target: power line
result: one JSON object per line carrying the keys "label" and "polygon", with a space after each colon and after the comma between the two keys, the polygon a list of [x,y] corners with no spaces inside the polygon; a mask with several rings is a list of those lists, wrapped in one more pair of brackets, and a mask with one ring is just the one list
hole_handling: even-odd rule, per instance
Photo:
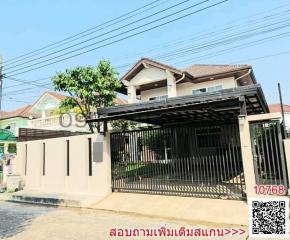
{"label": "power line", "polygon": [[176,64],[184,63],[190,61],[202,60],[215,57],[221,55],[226,54],[226,53],[242,49],[250,47],[274,40],[280,39],[285,37],[289,37],[290,35],[290,31],[282,33],[276,35],[253,41],[248,43],[246,43],[236,46],[211,53],[196,57],[197,58],[192,58],[176,62]]}
{"label": "power line", "polygon": [[[59,60],[34,68],[21,72],[13,74],[12,76],[14,76],[28,72],[45,67],[74,57],[79,56],[98,49],[105,47],[132,37],[135,36],[139,35],[143,33],[157,28],[168,24],[184,18],[197,13],[216,6],[229,1],[230,0],[224,0],[214,4],[189,13],[161,24],[152,27],[138,32],[119,39],[110,42],[94,48],[85,51],[68,57]],[[19,71],[21,69],[19,69],[12,71],[5,74],[8,74]],[[26,66],[25,68],[37,65],[40,63],[29,66]],[[189,8],[182,10],[184,11],[188,9]],[[177,14],[175,13],[173,14],[169,14],[172,15]],[[58,57],[58,58],[62,56],[63,55],[59,56]],[[177,12],[181,12],[181,9],[180,11]],[[168,17],[169,15],[165,16]],[[154,22],[157,21],[156,19]],[[118,36],[121,35],[120,33]],[[72,51],[75,52],[76,50]],[[64,54],[67,55],[68,53]]]}
{"label": "power line", "polygon": [[[4,78],[17,82],[24,83],[26,83],[26,81],[24,81],[21,79],[15,78],[10,76],[8,77],[9,76],[4,76]],[[45,87],[42,85],[36,84],[32,82],[30,82],[30,85],[43,88],[50,89],[50,88]]]}
{"label": "power line", "polygon": [[[249,37],[252,36],[248,34],[249,32],[254,30],[261,29],[261,27],[257,28],[258,27],[255,27],[249,30],[249,29],[241,33],[236,34],[239,38],[233,40],[238,40],[242,38],[243,40],[245,37]],[[203,49],[209,45],[207,45],[203,46],[197,45],[201,47],[199,47],[199,51],[194,51],[197,52],[198,52],[210,49],[211,48]],[[222,42],[220,43],[227,44],[232,43],[232,39],[231,37],[230,41]],[[178,54],[181,56],[179,57],[184,57],[184,53],[182,51],[182,54]],[[215,47],[220,47],[216,44],[212,44],[214,48]],[[271,32],[276,29],[269,29],[271,30],[266,30],[270,32]],[[162,57],[158,57],[158,59],[163,59],[164,57],[160,56]],[[249,35],[242,35],[240,34],[246,33]],[[273,25],[272,23],[271,25],[264,26],[267,27]],[[263,32],[258,32],[261,33],[265,33],[265,31],[261,31]],[[172,51],[175,53],[176,53],[176,50]],[[223,39],[226,39],[224,36]],[[46,86],[47,86],[47,84],[43,85]],[[167,58],[168,60],[171,58]],[[229,35],[232,36],[234,35]],[[188,50],[187,53],[189,52]],[[165,56],[166,57],[169,55]],[[30,89],[29,87],[28,89]]]}
{"label": "power line", "polygon": [[[80,42],[74,44],[57,51],[35,58],[32,59],[19,64],[14,65],[7,68],[6,65],[4,66],[6,70],[9,69],[24,65],[25,64],[39,60],[58,53],[75,47],[91,41],[98,38],[105,36],[113,32],[115,32],[122,29],[135,24],[142,21],[152,17],[160,14],[161,13],[168,11],[181,5],[186,3],[187,2],[192,1],[190,0],[185,0],[183,1],[166,8],[149,15],[138,19],[131,22],[120,27],[110,30],[106,32],[93,37]],[[96,44],[100,42],[98,42],[91,45],[92,44],[82,47],[86,48]],[[199,5],[206,2],[211,1],[209,0],[204,0],[203,2],[198,4]],[[106,40],[113,38],[111,37],[101,41],[102,42]],[[139,28],[140,26],[136,27]],[[77,51],[79,50],[74,50]]]}
{"label": "power line", "polygon": [[[47,82],[41,83],[41,82],[45,80],[51,79],[53,76],[49,77],[41,78],[40,79],[34,80],[33,81],[29,80],[25,80],[21,79],[22,81],[22,83],[18,84],[11,85],[6,87],[4,85],[3,89],[7,89],[16,87],[21,86],[23,86],[23,84],[30,84],[31,82],[34,83],[38,83],[43,84]],[[8,79],[9,79],[9,77],[5,77]]]}
{"label": "power line", "polygon": [[[262,18],[263,20],[264,18],[271,19],[273,17],[277,16],[278,15],[282,13],[278,13],[278,14],[269,15]],[[230,29],[236,26],[240,28],[240,26],[238,25],[234,25],[226,29]],[[118,67],[121,68],[126,67],[124,66],[120,66],[122,67]],[[289,12],[289,10],[288,10],[283,13],[288,12]],[[129,64],[128,65],[128,66],[133,64],[131,63]],[[25,83],[28,84],[29,84],[29,82]],[[258,13],[257,15],[259,15]],[[251,21],[253,21],[252,19]],[[176,53],[176,50],[175,51]]]}
{"label": "power line", "polygon": [[[204,39],[210,37],[218,35],[216,34],[222,35],[220,34],[226,31],[231,31],[236,28],[240,29],[243,25],[249,26],[250,25],[257,23],[257,21],[261,20],[262,21],[267,21],[270,19],[275,18],[280,15],[285,15],[285,13],[289,15],[289,10],[269,15],[267,15],[259,19],[255,19],[249,20],[249,18],[253,17],[258,16],[267,12],[267,13],[282,7],[289,6],[290,4],[286,4],[276,8],[271,9],[271,10],[260,12],[256,14],[246,17],[240,19],[223,25],[226,26],[233,23],[234,22],[239,22],[242,20],[246,19],[247,21],[242,24],[239,24],[231,25],[228,27],[220,28],[217,26],[208,30],[207,33],[203,33],[206,32],[204,30],[200,32],[193,34],[191,34],[185,37],[180,38],[176,41],[171,41],[161,45],[159,45],[153,48],[149,49],[145,49],[141,52],[137,53],[138,57],[140,55],[147,55],[147,54],[152,52],[156,52],[156,50],[166,49],[169,47],[175,47],[181,45],[185,45],[183,44],[191,40],[195,41],[200,39]],[[122,56],[122,62],[124,58],[128,58],[133,56],[127,55],[126,56]],[[212,29],[216,29],[214,31],[210,30]],[[134,52],[134,56],[136,55]],[[182,39],[181,41],[179,40]]]}
{"label": "power line", "polygon": [[[261,56],[260,57],[250,58],[241,60],[233,61],[232,64],[236,64],[241,62],[252,61],[256,61],[260,60],[274,57],[282,55],[286,55],[290,54],[290,51],[285,51],[283,52],[273,53],[273,54]],[[18,93],[14,94],[12,95],[19,95],[19,93],[17,94]],[[36,96],[28,96],[31,97],[38,97]]]}
{"label": "power line", "polygon": [[[65,41],[65,44],[69,43],[67,41],[71,42],[76,40],[80,38],[78,37],[84,34],[86,34],[91,31],[94,30],[94,33],[96,30],[100,30],[104,29],[99,27],[105,27],[108,23],[111,23],[117,21],[117,23],[121,22],[128,19],[129,18],[133,17],[131,16],[127,18],[123,19],[122,18],[127,16],[142,9],[152,5],[156,3],[162,1],[160,0],[156,0],[150,3],[128,12],[110,20],[93,27],[90,28],[79,33],[73,35],[66,38],[52,43],[35,50],[19,56],[17,57],[12,58],[6,61],[5,62],[5,63],[14,62],[16,61],[12,61],[21,58],[26,57],[37,52],[41,51],[41,50],[49,48],[53,46],[61,44],[62,45]],[[151,7],[153,8],[160,5],[164,3],[163,1],[161,4]],[[152,8],[150,8],[146,10],[150,10]],[[75,39],[73,38],[77,37],[79,38]],[[171,1],[169,0],[166,2]],[[145,11],[144,9],[143,13]],[[136,13],[139,14],[141,13]],[[135,16],[137,15],[132,15]]]}

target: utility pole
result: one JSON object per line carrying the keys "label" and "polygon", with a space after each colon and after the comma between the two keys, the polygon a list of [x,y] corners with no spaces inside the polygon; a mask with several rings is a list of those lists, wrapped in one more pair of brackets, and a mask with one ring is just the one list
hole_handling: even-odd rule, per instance
{"label": "utility pole", "polygon": [[285,119],[284,107],[283,104],[282,95],[280,83],[278,83],[278,87],[279,95],[280,105],[282,117],[283,127],[284,132],[284,136],[285,138],[287,137],[287,133]]}

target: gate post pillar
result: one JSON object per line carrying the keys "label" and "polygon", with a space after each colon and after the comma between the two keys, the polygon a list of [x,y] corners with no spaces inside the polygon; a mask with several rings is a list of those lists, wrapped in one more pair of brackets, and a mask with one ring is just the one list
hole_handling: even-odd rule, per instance
{"label": "gate post pillar", "polygon": [[283,143],[284,142],[285,155],[286,159],[286,164],[287,168],[286,166],[288,177],[288,195],[290,191],[290,139],[284,139]]}
{"label": "gate post pillar", "polygon": [[249,121],[248,121],[246,116],[239,116],[239,129],[240,135],[241,149],[243,166],[244,170],[245,182],[246,188],[247,198],[252,197],[256,197],[255,189],[254,188],[256,184],[253,158],[251,142],[250,129]]}

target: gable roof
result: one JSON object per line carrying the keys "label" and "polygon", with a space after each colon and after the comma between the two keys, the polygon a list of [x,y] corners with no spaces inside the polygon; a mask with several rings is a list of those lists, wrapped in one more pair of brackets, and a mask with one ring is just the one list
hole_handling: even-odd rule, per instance
{"label": "gable roof", "polygon": [[186,76],[192,79],[197,78],[208,77],[214,75],[232,73],[234,73],[238,71],[252,69],[251,65],[244,64],[242,65],[227,65],[223,64],[219,65],[215,64],[194,64],[189,66],[182,69],[176,68],[169,65],[164,64],[148,58],[141,58],[121,79],[122,81],[125,80],[129,81],[140,71],[144,68],[146,64],[162,69],[171,71],[172,72],[179,75],[186,74]]}
{"label": "gable roof", "polygon": [[0,114],[0,119],[6,119],[18,117],[27,118],[31,117],[29,116],[36,117],[36,115],[31,113],[30,114],[30,110],[32,106],[33,105],[26,105],[26,106],[19,108],[13,111],[8,112],[2,111]]}
{"label": "gable roof", "polygon": [[158,62],[148,58],[141,58],[125,75],[121,78],[121,82],[122,80],[126,80],[128,81],[132,79],[138,72],[144,68],[146,64],[162,69],[167,70],[173,71],[172,72],[177,74],[182,75],[184,71],[181,70],[171,66]]}
{"label": "gable roof", "polygon": [[[277,104],[271,104],[269,105],[269,109],[271,113],[277,112],[281,112],[281,107],[279,103],[275,103]],[[283,106],[284,112],[290,112],[290,105],[288,105],[284,104]]]}
{"label": "gable roof", "polygon": [[67,96],[61,94],[56,92],[50,92],[48,91],[46,92],[42,95],[47,94],[48,94],[56,98],[61,101],[65,99]]}

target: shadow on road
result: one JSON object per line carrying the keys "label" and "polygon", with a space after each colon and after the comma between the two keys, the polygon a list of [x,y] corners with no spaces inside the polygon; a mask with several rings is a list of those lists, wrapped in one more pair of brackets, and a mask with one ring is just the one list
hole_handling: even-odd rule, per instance
{"label": "shadow on road", "polygon": [[0,202],[0,239],[11,237],[23,231],[30,223],[33,219],[37,217],[48,213],[54,210],[56,208],[52,207],[38,206],[26,204],[20,204],[4,202]]}

